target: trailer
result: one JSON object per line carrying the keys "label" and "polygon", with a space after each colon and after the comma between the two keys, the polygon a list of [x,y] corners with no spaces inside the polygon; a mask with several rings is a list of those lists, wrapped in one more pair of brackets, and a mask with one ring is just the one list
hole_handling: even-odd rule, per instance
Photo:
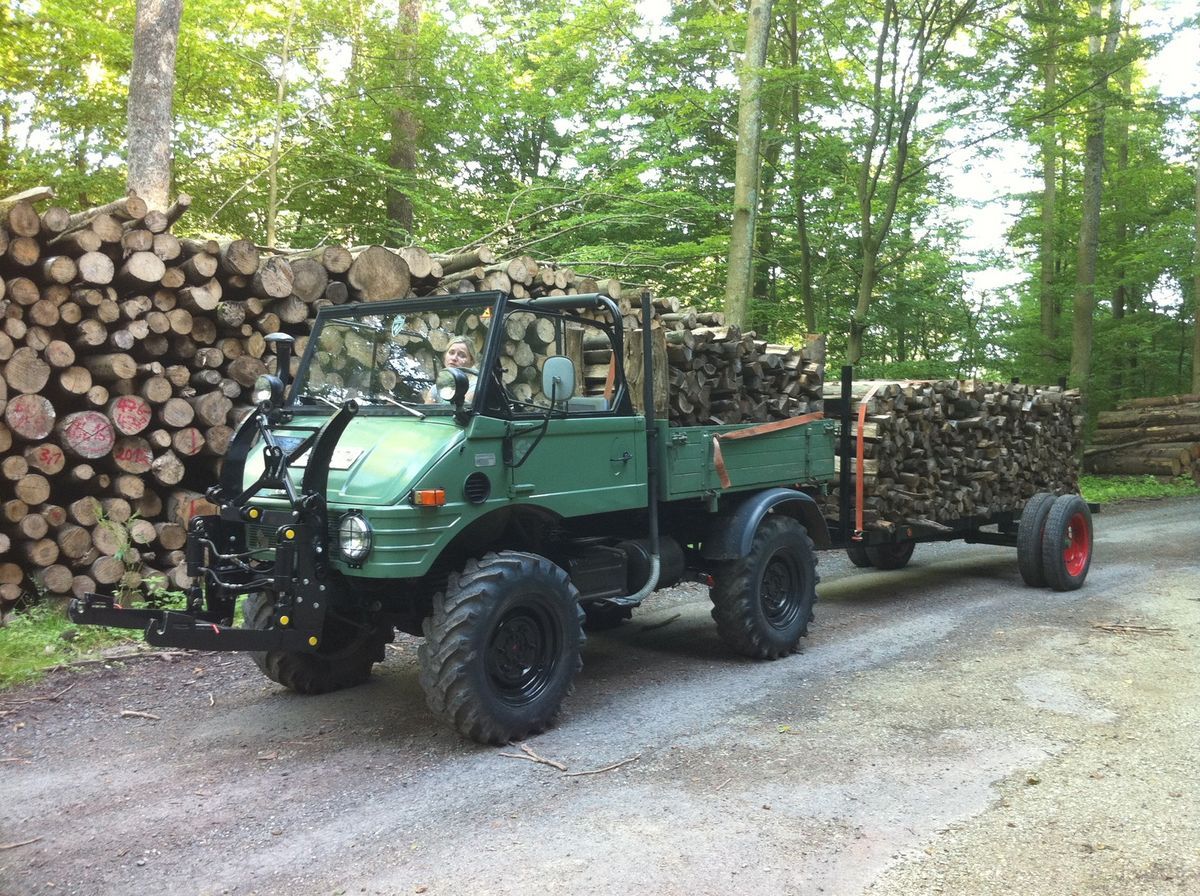
{"label": "trailer", "polygon": [[[1091,516],[1079,496],[1036,494],[1020,511],[928,530],[906,525],[886,532],[851,525],[845,512],[831,528],[820,503],[839,478],[847,496],[849,400],[834,419],[821,412],[750,425],[673,427],[655,416],[653,363],[642,363],[641,414],[624,374],[625,332],[621,310],[605,295],[522,298],[492,292],[323,308],[292,378],[290,336],[276,335],[280,374],[259,379],[256,411],[240,425],[210,497],[213,510],[190,521],[186,560],[193,581],[183,609],[120,608],[111,595],[89,594],[71,603],[75,622],[140,629],[153,645],[249,652],[265,676],[299,693],[321,693],[365,682],[397,630],[420,636],[420,682],[431,710],[465,737],[498,745],[538,733],[553,723],[582,663],[583,631],[619,624],[654,591],[690,578],[709,585],[717,631],[731,650],[756,659],[778,659],[796,651],[812,620],[818,580],[815,550],[847,549],[854,561],[884,569],[904,566],[917,542],[950,539],[1015,546],[1025,581],[1066,589],[1082,586],[1091,558]],[[607,345],[613,360],[601,394],[581,394],[583,346]],[[513,374],[500,362],[514,331],[537,344],[536,362]],[[650,297],[643,294],[640,352],[652,359]],[[463,344],[476,366],[457,366],[447,348]]]}

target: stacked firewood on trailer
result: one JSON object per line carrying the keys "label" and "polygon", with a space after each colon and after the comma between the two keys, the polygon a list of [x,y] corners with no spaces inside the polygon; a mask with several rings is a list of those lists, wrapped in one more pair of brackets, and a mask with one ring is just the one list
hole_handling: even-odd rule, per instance
{"label": "stacked firewood on trailer", "polygon": [[[938,530],[955,521],[1017,511],[1037,492],[1067,493],[1076,491],[1082,428],[1078,391],[1018,384],[947,380],[928,382],[857,381],[853,386],[851,436],[851,515],[858,505],[858,450],[862,452],[862,528],[891,530],[905,524]],[[827,517],[839,519],[839,490],[835,487],[823,503]],[[826,398],[839,397],[834,383],[826,387]],[[859,411],[865,399],[867,409],[860,428]]]}
{"label": "stacked firewood on trailer", "polygon": [[1190,394],[1128,400],[1118,404],[1115,410],[1098,414],[1098,426],[1084,455],[1085,471],[1102,474],[1152,475],[1172,478],[1187,474],[1200,484],[1200,395]]}
{"label": "stacked firewood on trailer", "polygon": [[[498,261],[487,247],[438,256],[420,247],[327,246],[305,251],[266,251],[246,240],[185,239],[170,232],[191,202],[183,196],[166,212],[151,211],[137,195],[76,213],[53,204],[53,192],[43,188],[0,200],[0,601],[10,602],[26,591],[60,595],[135,587],[149,571],[164,572],[169,589],[186,585],[182,552],[188,518],[211,510],[202,493],[214,482],[234,428],[250,409],[249,391],[259,374],[276,370],[273,348],[264,337],[279,330],[294,334],[302,352],[319,308],[331,304],[495,289],[520,297],[600,292],[615,299],[629,328],[639,324],[638,290],[623,290],[618,280],[590,278],[566,266],[525,257]],[[824,347],[819,339],[799,350],[768,344],[669,298],[655,304],[657,355],[670,360],[660,372],[658,408],[666,408],[666,382],[689,397],[669,409],[675,423],[730,423],[792,415],[819,407]],[[511,375],[537,383],[535,341],[512,339]],[[638,383],[640,354],[628,351],[627,372]],[[609,361],[592,354],[584,366],[607,371]],[[584,385],[592,393],[604,386],[589,375]]]}

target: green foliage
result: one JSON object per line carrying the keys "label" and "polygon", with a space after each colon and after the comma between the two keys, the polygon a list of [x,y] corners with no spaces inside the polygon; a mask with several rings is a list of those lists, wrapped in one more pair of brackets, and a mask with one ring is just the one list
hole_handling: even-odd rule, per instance
{"label": "green foliage", "polygon": [[[644,22],[635,0],[437,0],[411,6],[367,1],[273,0],[251,4],[213,0],[185,4],[177,58],[175,186],[195,199],[177,231],[265,238],[268,165],[277,122],[281,125],[279,244],[417,242],[442,251],[484,241],[504,254],[529,253],[667,292],[696,307],[720,307],[729,234],[735,144],[737,68],[745,32],[745,4],[708,0],[676,1],[663,22]],[[860,370],[878,376],[987,375],[1051,382],[1068,369],[1084,114],[1094,92],[1086,45],[1088,5],[1077,0],[1020,4],[975,3],[927,83],[892,226],[883,247]],[[827,333],[831,365],[844,354],[864,258],[858,192],[882,3],[775,3],[776,29],[764,78],[764,162],[751,325],[768,340],[796,342],[806,332],[806,294],[817,331]],[[1184,113],[1145,89],[1140,63],[1153,48],[1133,30],[1124,33],[1105,97],[1110,107],[1094,369],[1104,372],[1089,403],[1093,411],[1130,395],[1174,390],[1189,368],[1190,291],[1194,174],[1169,136]],[[86,5],[70,0],[0,0],[0,195],[46,182],[73,208],[109,201],[124,190],[125,106],[135,0]],[[973,290],[949,174],[979,146],[983,171],[992,136],[1003,131],[1028,141],[1028,173],[1040,175],[1039,140],[1051,136],[1059,156],[1052,295],[1060,325],[1057,339],[1040,334],[1037,259],[1042,194],[1023,195],[1004,263],[1024,266],[1025,280],[1010,292],[982,297]],[[413,119],[415,170],[394,166],[393,118],[400,109]],[[414,233],[389,218],[387,196],[398,190],[414,204]],[[1057,89],[1047,91],[1044,64],[1057,62]],[[915,22],[916,4],[898,0],[900,19]],[[419,21],[398,19],[415,6]]]}
{"label": "green foliage", "polygon": [[1107,504],[1130,500],[1196,496],[1200,494],[1200,486],[1190,477],[1182,477],[1166,480],[1161,477],[1149,476],[1107,476],[1085,475],[1080,477],[1080,492],[1087,500],[1094,503]]}
{"label": "green foliage", "polygon": [[105,629],[89,626],[78,627],[69,622],[62,609],[47,603],[40,603],[13,614],[0,630],[0,689],[34,681],[51,668],[77,660],[98,649],[129,641],[128,636]]}

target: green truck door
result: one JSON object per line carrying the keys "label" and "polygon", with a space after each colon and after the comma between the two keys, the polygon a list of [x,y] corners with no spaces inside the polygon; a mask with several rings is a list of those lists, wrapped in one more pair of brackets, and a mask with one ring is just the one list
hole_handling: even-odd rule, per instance
{"label": "green truck door", "polygon": [[[644,420],[639,417],[572,417],[550,421],[545,435],[520,466],[510,470],[510,492],[514,498],[547,507],[564,517],[569,517],[645,507],[647,502],[645,437]],[[523,433],[513,438],[513,459],[520,463],[537,438],[537,430],[533,424],[522,422]]]}

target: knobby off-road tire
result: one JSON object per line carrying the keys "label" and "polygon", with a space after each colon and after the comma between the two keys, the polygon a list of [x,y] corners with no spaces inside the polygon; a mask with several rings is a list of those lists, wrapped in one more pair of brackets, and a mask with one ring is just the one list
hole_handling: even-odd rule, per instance
{"label": "knobby off-road tire", "polygon": [[461,573],[450,575],[446,590],[434,596],[432,614],[424,623],[425,642],[419,647],[420,681],[431,710],[462,734],[481,743],[501,745],[539,733],[552,724],[573,687],[574,677],[582,667],[583,617],[578,592],[562,569],[541,556],[505,551],[468,562]]}
{"label": "knobby off-road tire", "polygon": [[760,523],[747,556],[730,562],[715,573],[710,597],[714,605],[712,613],[722,640],[739,654],[758,659],[774,659],[790,654],[797,649],[800,638],[806,635],[816,597],[816,559],[812,542],[803,526],[791,517],[770,515]]}
{"label": "knobby off-road tire", "polygon": [[1081,587],[1089,571],[1093,547],[1091,514],[1087,504],[1079,495],[1063,495],[1054,500],[1047,516],[1042,541],[1042,565],[1046,583],[1055,591],[1071,591]]}
{"label": "knobby off-road tire", "polygon": [[1043,570],[1042,547],[1043,537],[1046,521],[1055,498],[1053,494],[1042,492],[1034,495],[1026,504],[1022,511],[1017,533],[1018,567],[1022,578],[1026,584],[1032,587],[1045,587],[1046,580]]}
{"label": "knobby off-road tire", "polygon": [[[308,695],[322,694],[365,683],[369,678],[374,664],[384,660],[385,644],[393,640],[393,630],[372,620],[365,620],[361,626],[339,619],[329,612],[317,652],[274,651],[252,652],[251,656],[258,667],[268,678],[298,693]],[[242,609],[247,627],[263,630],[273,628],[274,597],[269,591],[248,595]]]}
{"label": "knobby off-road tire", "polygon": [[865,550],[872,566],[881,570],[895,570],[900,569],[907,565],[913,555],[915,548],[915,541],[910,540],[867,546]]}

